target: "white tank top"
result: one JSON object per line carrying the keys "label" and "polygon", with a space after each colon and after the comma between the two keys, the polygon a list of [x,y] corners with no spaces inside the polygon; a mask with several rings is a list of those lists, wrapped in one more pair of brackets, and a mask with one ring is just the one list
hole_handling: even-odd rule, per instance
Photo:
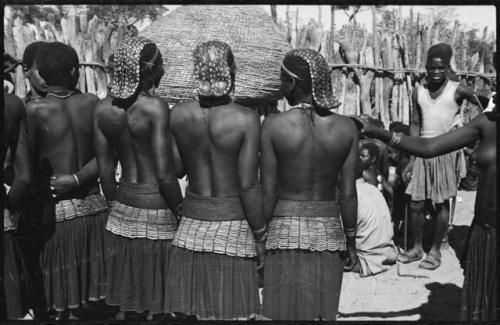
{"label": "white tank top", "polygon": [[419,86],[417,100],[421,110],[421,137],[428,138],[440,135],[450,130],[458,113],[461,111],[455,100],[455,92],[459,84],[459,82],[448,80],[446,85],[441,94],[436,99],[432,99],[428,90],[423,85]]}

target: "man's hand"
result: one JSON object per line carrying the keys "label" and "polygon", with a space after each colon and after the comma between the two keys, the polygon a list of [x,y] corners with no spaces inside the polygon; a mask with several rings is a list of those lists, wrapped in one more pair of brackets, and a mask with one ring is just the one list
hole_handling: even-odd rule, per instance
{"label": "man's hand", "polygon": [[365,114],[358,116],[350,116],[350,117],[354,122],[362,134],[367,137],[372,138],[378,138],[378,133],[379,135],[380,128],[376,126],[371,122],[371,118],[368,115]]}
{"label": "man's hand", "polygon": [[60,196],[72,190],[77,187],[77,182],[74,176],[70,174],[59,174],[57,175],[53,175],[50,180],[50,189],[52,193],[52,196],[55,197]]}
{"label": "man's hand", "polygon": [[414,163],[411,159],[402,170],[401,173],[402,178],[405,184],[407,184],[411,181],[414,164]]}
{"label": "man's hand", "polygon": [[356,248],[354,247],[349,247],[348,245],[347,250],[345,256],[344,266],[344,270],[349,271],[354,270],[355,266],[359,264],[359,260],[357,254]]}

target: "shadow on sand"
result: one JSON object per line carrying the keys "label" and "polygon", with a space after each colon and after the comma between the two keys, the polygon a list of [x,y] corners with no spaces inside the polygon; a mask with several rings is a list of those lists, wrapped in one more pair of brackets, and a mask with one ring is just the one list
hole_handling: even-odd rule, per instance
{"label": "shadow on sand", "polygon": [[386,318],[402,317],[406,316],[417,315],[417,314],[421,316],[420,320],[431,321],[458,321],[460,308],[461,288],[453,284],[448,283],[444,284],[435,282],[424,285],[430,291],[427,303],[425,303],[418,307],[406,310],[387,312],[368,312],[344,313],[339,313],[339,317],[346,318],[363,317]]}

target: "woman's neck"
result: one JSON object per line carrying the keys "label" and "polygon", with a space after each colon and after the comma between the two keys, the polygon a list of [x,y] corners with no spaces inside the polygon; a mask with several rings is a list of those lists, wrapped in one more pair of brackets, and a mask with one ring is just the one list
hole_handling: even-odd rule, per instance
{"label": "woman's neck", "polygon": [[230,96],[226,95],[218,97],[212,96],[202,96],[198,96],[199,103],[202,108],[207,108],[224,105],[229,104],[232,100]]}

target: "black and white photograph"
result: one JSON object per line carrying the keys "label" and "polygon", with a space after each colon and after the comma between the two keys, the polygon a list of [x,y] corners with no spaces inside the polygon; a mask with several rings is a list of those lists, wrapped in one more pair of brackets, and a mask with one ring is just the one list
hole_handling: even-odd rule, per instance
{"label": "black and white photograph", "polygon": [[4,3],[4,90],[1,116],[0,203],[3,216],[0,291],[0,320],[50,322],[156,322],[181,324],[202,321],[334,321],[497,322],[499,311],[497,296],[497,126],[500,116],[496,107],[497,71],[497,8],[494,3],[448,4],[330,4],[187,4],[139,3],[117,4],[36,4]]}

